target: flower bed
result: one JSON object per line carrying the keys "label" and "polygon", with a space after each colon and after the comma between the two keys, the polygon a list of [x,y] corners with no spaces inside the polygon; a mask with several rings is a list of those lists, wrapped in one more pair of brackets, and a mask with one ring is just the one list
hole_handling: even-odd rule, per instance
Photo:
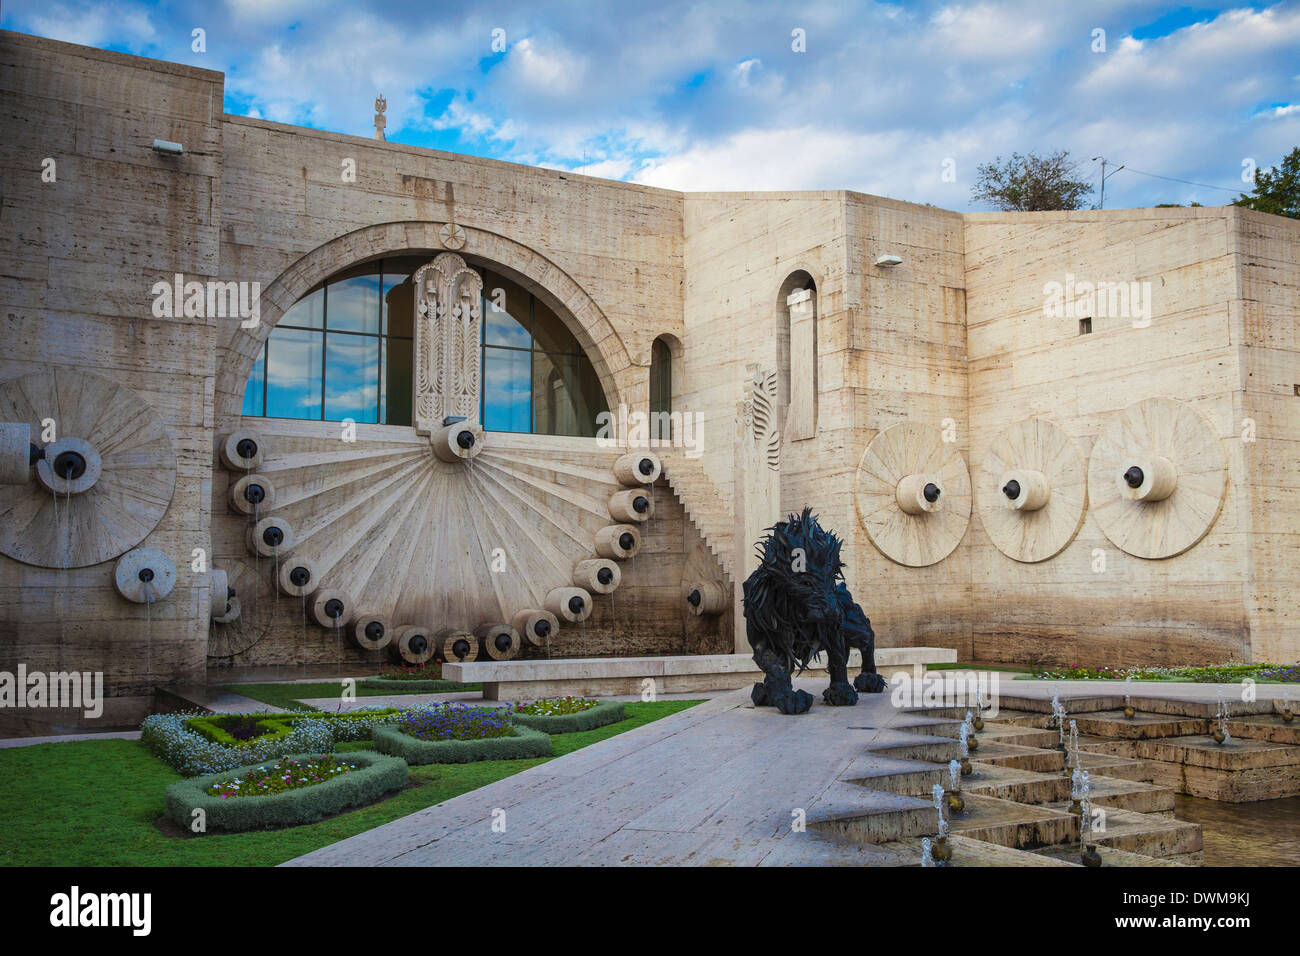
{"label": "flower bed", "polygon": [[[165,802],[168,817],[189,832],[231,832],[282,827],[314,822],[345,809],[370,803],[406,784],[409,774],[406,763],[396,758],[368,751],[356,751],[343,757],[321,756],[318,750],[316,755],[305,753],[284,755],[279,761],[255,763],[229,771],[199,776],[176,783],[167,788]],[[329,773],[317,781],[307,782],[272,793],[258,793],[237,798],[213,789],[236,779],[245,780],[270,774],[278,775],[293,762],[300,768],[310,761],[331,760],[349,765],[347,772]],[[196,809],[203,811],[204,830],[192,831]]]}
{"label": "flower bed", "polygon": [[[207,713],[173,713],[148,716],[141,724],[142,741],[153,753],[180,773],[191,776],[229,770],[258,761],[273,760],[288,754],[309,752],[324,753],[331,751],[336,743],[371,739],[376,727],[397,720],[404,712],[396,708],[335,713],[307,712],[274,714],[218,715]],[[241,739],[236,735],[250,728],[262,728],[266,733]]]}
{"label": "flower bed", "polygon": [[1300,682],[1300,665],[1283,666],[1263,663],[1257,664],[1234,662],[1216,666],[1166,667],[1057,666],[1049,668],[1040,659],[1032,665],[1029,679],[1048,680],[1124,680],[1130,677],[1136,681],[1171,681],[1205,683],[1232,683],[1247,679],[1272,682]]}
{"label": "flower bed", "polygon": [[611,701],[596,701],[583,698],[568,697],[543,699],[521,707],[515,711],[513,718],[515,724],[528,727],[551,734],[560,734],[587,731],[625,719],[625,708],[623,702]]}
{"label": "flower bed", "polygon": [[357,764],[330,754],[302,759],[285,756],[276,761],[270,761],[253,769],[234,773],[216,781],[207,788],[207,794],[224,799],[264,796],[319,784],[339,774],[358,769]]}
{"label": "flower bed", "polygon": [[513,726],[508,708],[467,707],[453,704],[445,704],[407,713],[399,722],[376,729],[373,740],[376,751],[400,757],[411,765],[435,763],[460,763],[484,760],[511,759],[551,756],[551,742],[548,734],[523,726]]}

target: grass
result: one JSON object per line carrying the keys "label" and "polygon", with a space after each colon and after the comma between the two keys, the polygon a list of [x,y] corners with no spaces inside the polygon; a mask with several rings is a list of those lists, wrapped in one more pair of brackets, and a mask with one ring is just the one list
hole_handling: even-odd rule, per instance
{"label": "grass", "polygon": [[[278,830],[188,837],[168,836],[154,825],[164,814],[164,788],[183,778],[149,753],[139,741],[113,739],[36,745],[0,750],[0,821],[0,866],[271,866],[547,762],[548,758],[411,767],[411,786],[378,803],[313,824]],[[627,719],[591,731],[552,736],[553,756],[560,756],[693,706],[700,701],[660,701],[651,703],[627,703]],[[339,744],[337,751],[369,749],[369,742]]]}
{"label": "grass", "polygon": [[[311,709],[299,703],[299,699],[326,698],[341,698],[342,685],[339,680],[307,683],[260,683],[223,685],[222,690],[263,702],[283,710],[304,710]],[[380,690],[363,687],[358,679],[356,690],[357,697],[393,697],[397,692],[390,690]],[[448,681],[448,686],[442,692],[481,691],[481,684],[459,684]]]}

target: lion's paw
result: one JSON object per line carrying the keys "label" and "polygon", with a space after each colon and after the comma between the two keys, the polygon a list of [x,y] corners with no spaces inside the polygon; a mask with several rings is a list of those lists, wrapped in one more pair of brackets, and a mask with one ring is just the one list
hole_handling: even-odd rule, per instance
{"label": "lion's paw", "polygon": [[769,697],[765,683],[754,683],[751,693],[751,700],[755,707],[769,706],[772,702]]}
{"label": "lion's paw", "polygon": [[865,693],[880,693],[886,690],[888,685],[884,678],[878,673],[861,672],[855,678],[853,684],[858,691]]}
{"label": "lion's paw", "polygon": [[778,695],[773,695],[773,702],[781,714],[799,714],[807,712],[811,707],[813,703],[812,695],[802,690],[795,690],[790,692]]}
{"label": "lion's paw", "polygon": [[845,681],[832,683],[823,693],[824,702],[832,706],[854,706],[858,700],[858,694],[852,685]]}

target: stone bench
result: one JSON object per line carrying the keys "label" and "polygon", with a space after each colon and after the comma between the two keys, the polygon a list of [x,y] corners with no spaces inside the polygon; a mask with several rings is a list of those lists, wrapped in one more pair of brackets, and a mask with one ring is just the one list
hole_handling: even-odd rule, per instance
{"label": "stone bench", "polygon": [[[645,680],[653,680],[656,694],[673,694],[734,689],[751,686],[762,679],[762,673],[750,656],[737,654],[629,658],[593,658],[445,663],[441,672],[446,680],[481,683],[486,700],[517,700],[566,695],[598,696],[639,695],[646,689]],[[920,679],[929,664],[956,663],[955,649],[930,647],[878,648],[875,655],[877,670],[887,679],[899,671]],[[825,661],[816,657],[803,676],[826,678]],[[851,680],[860,667],[860,654],[855,650],[850,653],[849,675]]]}

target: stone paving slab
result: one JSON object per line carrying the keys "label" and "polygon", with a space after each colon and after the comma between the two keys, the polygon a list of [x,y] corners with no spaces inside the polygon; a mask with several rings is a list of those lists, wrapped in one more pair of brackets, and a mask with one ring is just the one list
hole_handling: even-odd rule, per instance
{"label": "stone paving slab", "polygon": [[59,743],[113,739],[139,740],[141,736],[140,731],[124,731],[122,732],[90,733],[32,737],[24,737],[0,739],[0,749],[6,749],[50,743]]}

